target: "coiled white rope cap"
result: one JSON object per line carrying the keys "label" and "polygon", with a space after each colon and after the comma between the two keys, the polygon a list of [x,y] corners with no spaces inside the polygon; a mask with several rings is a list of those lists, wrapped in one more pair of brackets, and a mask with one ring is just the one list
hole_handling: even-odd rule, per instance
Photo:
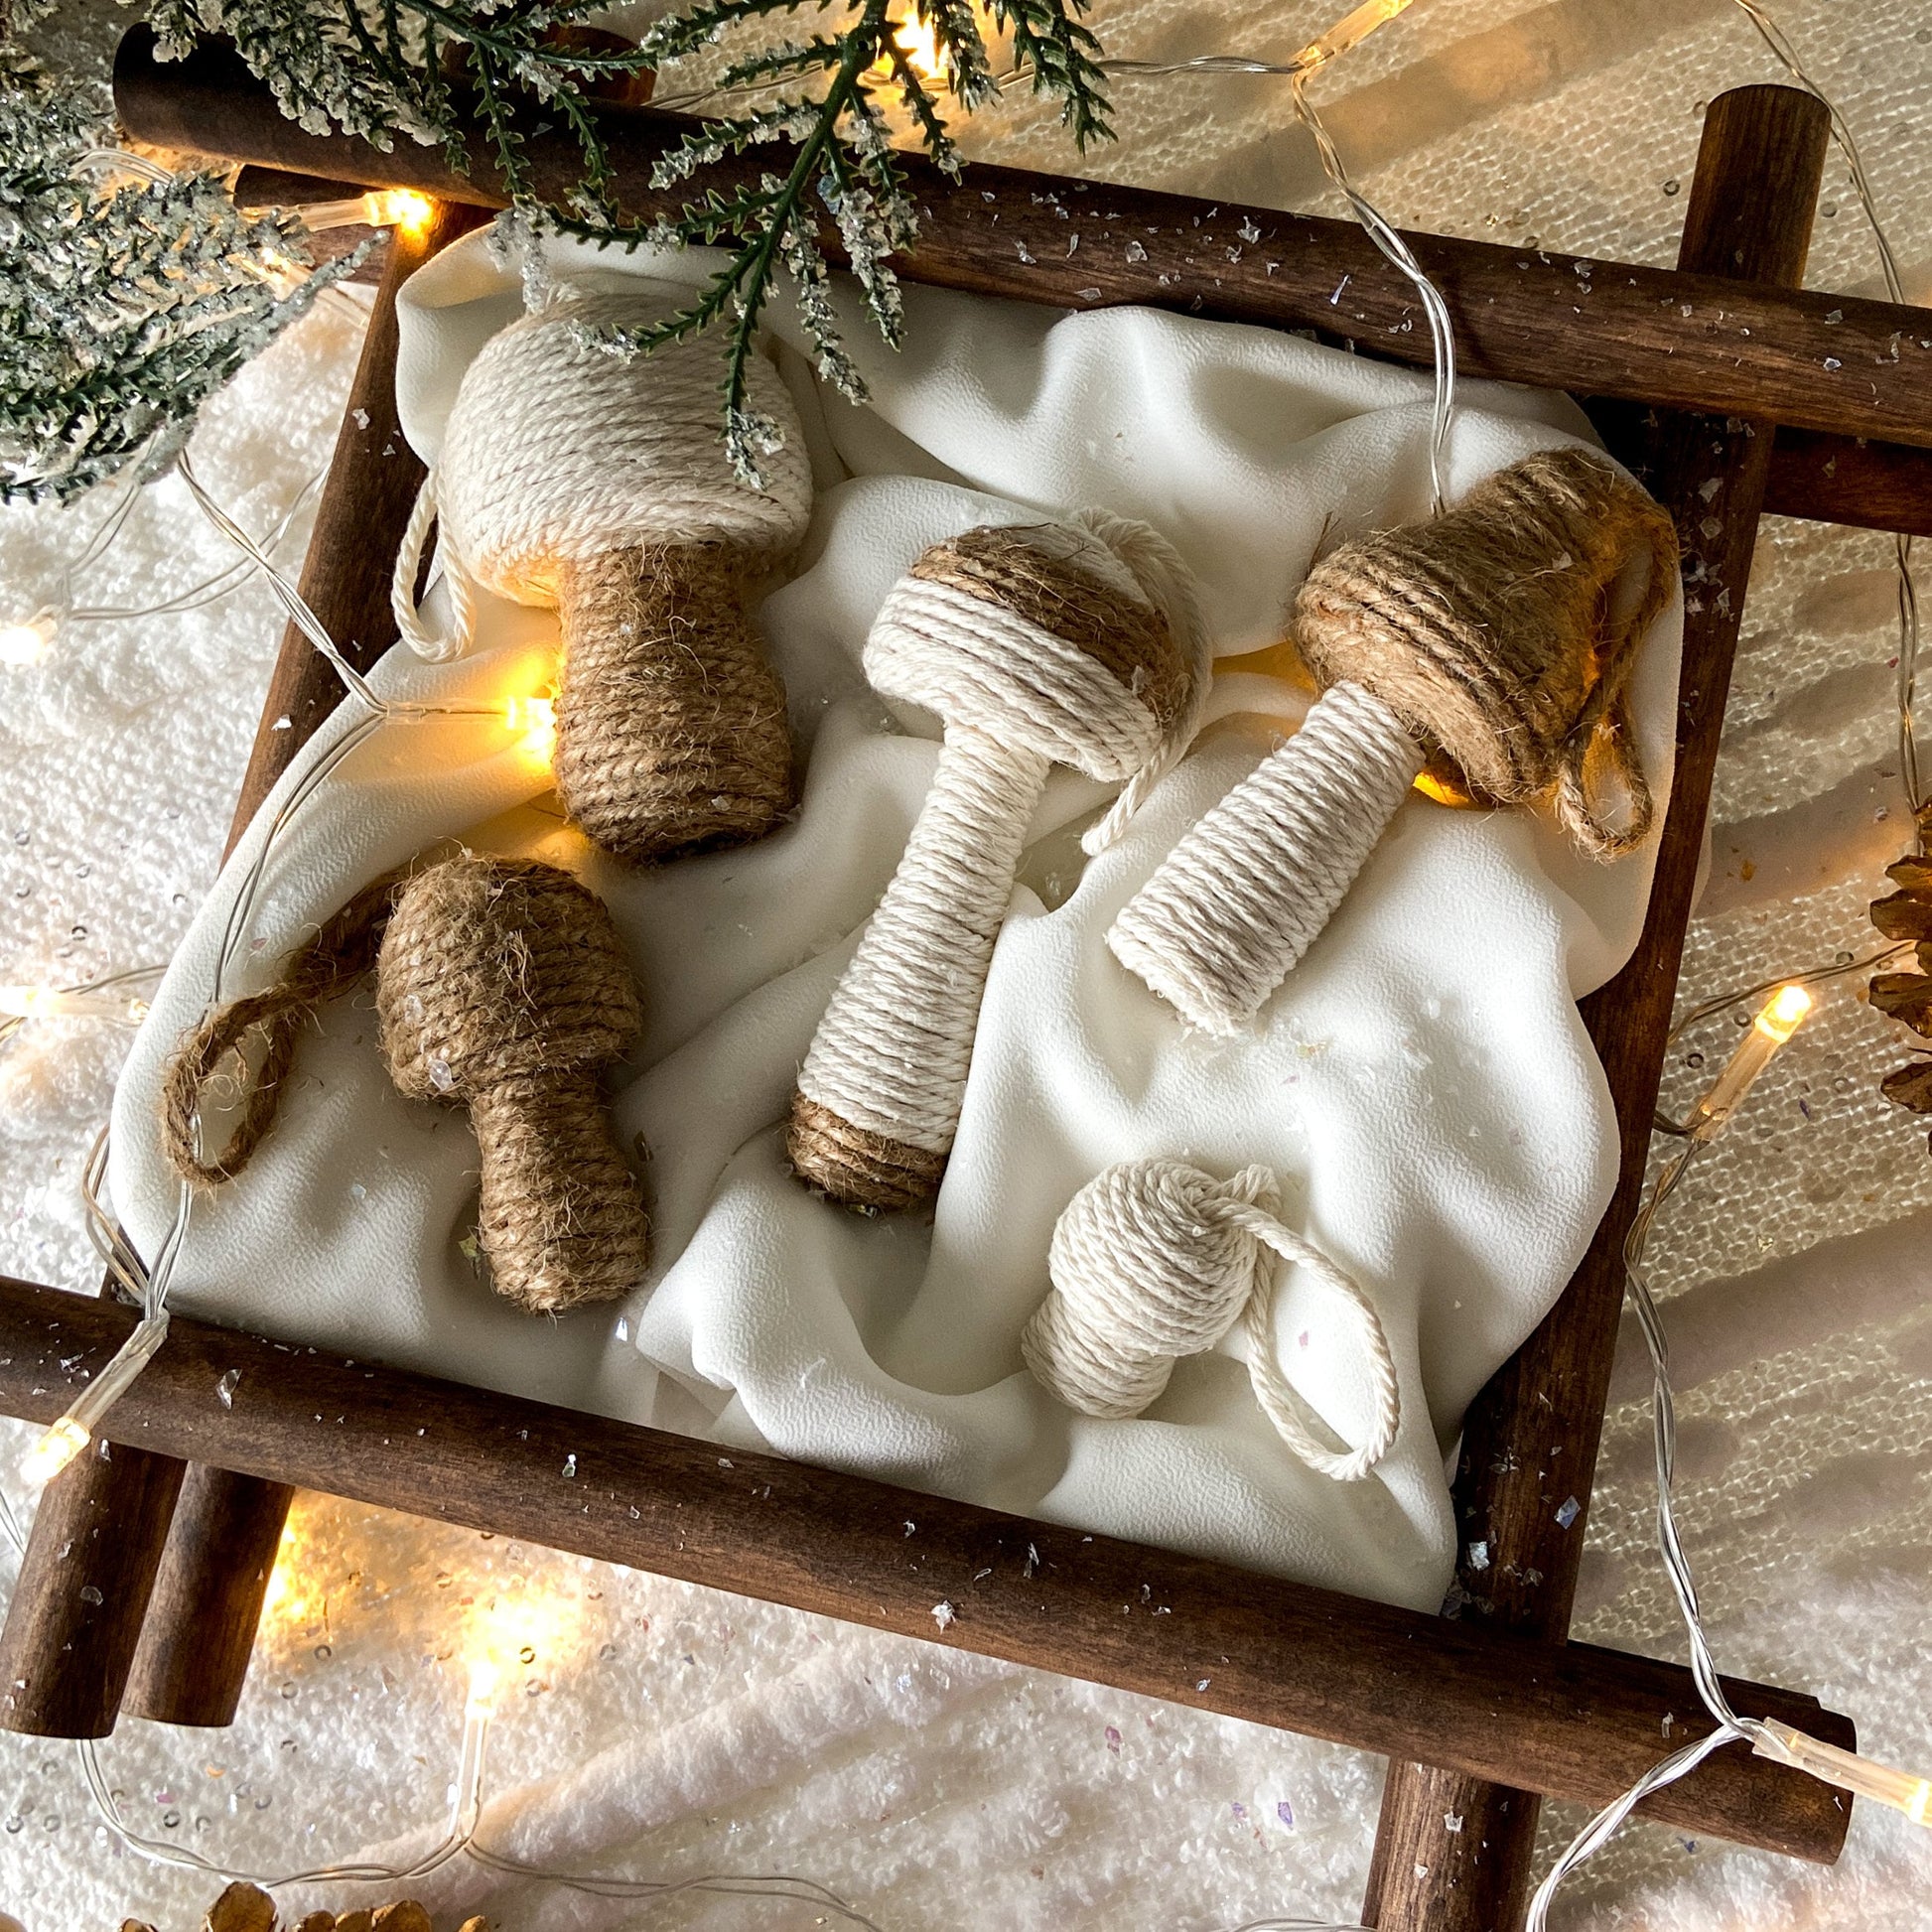
{"label": "coiled white rope cap", "polygon": [[[423,484],[392,577],[392,607],[402,638],[432,661],[460,656],[471,641],[475,585],[525,604],[555,604],[562,566],[620,549],[657,545],[725,543],[757,552],[786,551],[801,536],[810,511],[812,484],[804,438],[791,397],[776,369],[759,355],[750,358],[747,407],[775,426],[781,441],[760,459],[761,485],[751,488],[733,474],[721,435],[716,351],[708,342],[677,341],[640,354],[612,334],[649,315],[637,297],[572,293],[519,320],[487,341],[463,377],[437,461]],[[431,629],[415,602],[415,587],[429,531],[441,519],[440,556],[454,611],[448,634]]]}
{"label": "coiled white rope cap", "polygon": [[[1402,1415],[1397,1371],[1379,1315],[1361,1287],[1323,1252],[1279,1220],[1280,1186],[1269,1169],[1251,1165],[1224,1182],[1181,1161],[1155,1159],[1116,1164],[1077,1192],[1055,1226],[1049,1257],[1052,1291],[1022,1332],[1022,1353],[1037,1380],[1067,1405],[1093,1417],[1138,1417],[1164,1391],[1177,1359],[1210,1351],[1241,1322],[1255,1398],[1288,1448],[1310,1467],[1340,1482],[1368,1475],[1394,1443]],[[1356,1448],[1332,1448],[1277,1363],[1272,1311],[1282,1260],[1304,1268],[1342,1302],[1359,1330],[1372,1384],[1375,1418],[1367,1439]]]}

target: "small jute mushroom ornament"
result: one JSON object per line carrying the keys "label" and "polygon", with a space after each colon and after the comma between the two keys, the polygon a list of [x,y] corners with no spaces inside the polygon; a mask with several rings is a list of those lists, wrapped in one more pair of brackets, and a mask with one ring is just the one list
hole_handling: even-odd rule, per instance
{"label": "small jute mushroom ornament", "polygon": [[[1211,1351],[1240,1324],[1253,1394],[1282,1441],[1310,1467],[1338,1481],[1360,1480],[1393,1446],[1402,1418],[1397,1371],[1379,1315],[1364,1291],[1322,1251],[1280,1220],[1280,1185],[1266,1167],[1250,1166],[1224,1181],[1175,1160],[1141,1160],[1107,1168],[1075,1195],[1055,1225],[1048,1262],[1052,1291],[1022,1332],[1021,1353],[1037,1381],[1071,1408],[1100,1419],[1138,1417],[1164,1392],[1177,1360]],[[1304,1269],[1342,1304],[1361,1334],[1374,1407],[1373,1427],[1359,1447],[1336,1449],[1318,1431],[1279,1364],[1274,1333],[1276,1285],[1284,1261]]]}
{"label": "small jute mushroom ornament", "polygon": [[1186,740],[1206,683],[1205,646],[1184,564],[1147,525],[1095,511],[1062,523],[977,528],[928,547],[889,595],[867,638],[864,668],[883,695],[938,713],[945,731],[934,778],[897,868],[816,1031],[791,1103],[786,1147],[796,1173],[836,1201],[866,1211],[901,1210],[935,1195],[956,1133],[986,976],[1032,815],[1055,762],[1124,787],[1108,816],[1086,836],[1089,851],[1106,844]]}
{"label": "small jute mushroom ornament", "polygon": [[[400,1900],[374,1908],[355,1908],[339,1914],[318,1909],[284,1925],[268,1892],[244,1880],[229,1884],[205,1914],[201,1932],[432,1932],[432,1922],[425,1908],[415,1900]],[[464,1919],[457,1932],[489,1932],[488,1921],[480,1914]],[[119,1932],[155,1932],[155,1927],[131,1918],[123,1920]]]}
{"label": "small jute mushroom ornament", "polygon": [[[406,878],[377,880],[286,962],[276,985],[211,1013],[179,1043],[163,1084],[163,1145],[173,1166],[192,1183],[208,1187],[239,1173],[270,1127],[297,1034],[322,999],[347,992],[373,964],[383,1055],[395,1084],[405,1096],[467,1106],[482,1162],[479,1237],[497,1293],[528,1311],[550,1313],[625,1294],[643,1275],[649,1232],[637,1180],[615,1146],[599,1091],[599,1069],[626,1052],[641,1025],[639,1002],[618,934],[603,904],[564,871],[539,863],[463,852]],[[209,1085],[232,1060],[241,1101],[228,1145],[211,1160],[201,1152],[200,1113]]]}
{"label": "small jute mushroom ornament", "polygon": [[[1559,821],[1582,851],[1608,860],[1634,849],[1648,834],[1653,806],[1624,717],[1625,692],[1640,643],[1676,585],[1678,547],[1669,514],[1597,453],[1574,447],[1536,454],[1490,477],[1435,522],[1378,532],[1339,548],[1311,569],[1296,600],[1291,629],[1302,658],[1324,688],[1300,730],[1194,825],[1119,914],[1107,938],[1116,956],[1195,1027],[1220,1035],[1240,1033],[1319,935],[1427,762],[1446,755],[1474,800],[1503,806],[1553,796]],[[1621,824],[1600,803],[1594,762],[1608,769],[1623,796]],[[1632,598],[1620,580],[1640,561],[1648,566],[1643,590]]]}
{"label": "small jute mushroom ornament", "polygon": [[[466,648],[473,624],[472,582],[520,603],[558,608],[562,639],[554,771],[565,811],[593,841],[627,862],[645,862],[755,839],[773,829],[793,801],[785,697],[746,615],[746,593],[802,535],[811,505],[811,478],[795,407],[774,367],[752,357],[748,405],[769,432],[757,486],[734,476],[718,433],[716,359],[706,343],[672,342],[645,354],[625,352],[614,333],[638,320],[634,299],[579,295],[559,298],[491,338],[467,370],[397,559],[392,601],[401,635],[424,657],[449,658]],[[457,623],[448,637],[430,630],[415,603],[415,581],[431,523],[440,519],[442,560]]]}

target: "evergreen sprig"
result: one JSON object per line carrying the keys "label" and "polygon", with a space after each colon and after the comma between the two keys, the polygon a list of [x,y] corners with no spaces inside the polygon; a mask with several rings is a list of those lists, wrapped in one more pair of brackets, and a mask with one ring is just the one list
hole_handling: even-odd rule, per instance
{"label": "evergreen sprig", "polygon": [[70,499],[137,460],[150,476],[166,465],[189,434],[201,405],[337,278],[355,265],[353,255],[313,274],[295,270],[301,225],[287,216],[241,216],[218,179],[205,173],[130,180],[114,150],[111,114],[101,93],[59,82],[19,52],[0,48],[0,501]]}
{"label": "evergreen sprig", "polygon": [[[797,305],[823,375],[852,400],[864,399],[865,384],[846,349],[831,293],[823,220],[829,218],[872,321],[888,344],[897,346],[904,327],[899,290],[889,259],[916,234],[917,216],[894,152],[882,99],[896,95],[931,160],[956,177],[960,160],[935,91],[899,41],[909,19],[928,28],[946,72],[945,90],[970,114],[1000,92],[971,0],[912,0],[911,12],[896,11],[892,0],[700,0],[648,32],[638,51],[657,63],[690,55],[773,14],[841,15],[838,31],[753,49],[726,66],[718,90],[771,89],[779,96],[772,104],[707,120],[656,166],[652,184],[660,189],[703,178],[706,169],[767,143],[790,141],[794,148],[785,173],[763,172],[753,186],[702,192],[674,219],[653,224],[647,238],[667,243],[728,243],[732,256],[691,305],[628,339],[640,350],[726,324],[725,425],[728,450],[740,476],[756,481],[758,454],[771,446],[775,428],[746,407],[749,360],[759,319],[781,266],[792,277]],[[1060,99],[1062,121],[1080,148],[1111,135],[1097,40],[1079,20],[1086,0],[990,0],[991,20],[1011,32],[1016,62],[1032,71],[1034,89]],[[596,228],[566,220],[559,224],[598,239]]]}
{"label": "evergreen sprig", "polygon": [[[639,351],[723,324],[726,330],[725,434],[734,465],[749,479],[776,431],[746,408],[748,357],[776,275],[787,271],[822,372],[849,397],[865,393],[837,325],[826,251],[832,236],[852,268],[872,322],[896,345],[903,329],[899,292],[888,258],[913,238],[917,218],[894,154],[885,102],[896,99],[928,155],[951,174],[960,164],[939,95],[972,113],[999,93],[972,0],[698,0],[653,26],[635,49],[593,51],[569,35],[597,11],[596,0],[148,0],[164,55],[185,51],[200,33],[224,33],[294,120],[317,132],[335,126],[387,149],[398,137],[441,146],[454,168],[468,170],[472,132],[479,129],[514,207],[535,224],[607,245],[725,243],[732,259],[690,307],[618,345]],[[723,68],[716,90],[757,103],[701,122],[654,171],[657,188],[691,184],[695,195],[670,221],[635,221],[622,211],[588,88],[601,77],[648,69],[737,40],[750,43]],[[991,0],[988,11],[1037,91],[1059,100],[1062,121],[1080,147],[1111,134],[1095,36],[1080,21],[1087,0]],[[541,200],[521,143],[531,96],[575,137],[582,179],[560,204]],[[779,142],[793,146],[784,169],[722,191],[703,177],[725,159]],[[945,69],[943,86],[920,73],[897,39],[910,20],[928,28]],[[758,39],[774,20],[814,14],[827,29],[766,46]]]}

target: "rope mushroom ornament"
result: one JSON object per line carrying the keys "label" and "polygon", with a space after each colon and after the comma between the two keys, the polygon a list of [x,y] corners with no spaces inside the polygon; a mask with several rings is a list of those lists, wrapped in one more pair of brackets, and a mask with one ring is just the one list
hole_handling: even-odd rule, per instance
{"label": "rope mushroom ornament", "polygon": [[[552,1313],[622,1295],[638,1284],[647,1261],[648,1225],[637,1179],[616,1148],[599,1090],[599,1069],[626,1052],[641,1027],[640,1003],[617,932],[603,903],[567,873],[542,863],[462,852],[407,878],[385,877],[366,889],[284,963],[275,985],[209,1013],[177,1046],[163,1086],[163,1150],[183,1179],[206,1189],[240,1173],[271,1126],[299,1031],[322,1002],[345,994],[373,967],[382,1057],[404,1096],[466,1107],[477,1138],[481,1172],[479,1237],[496,1292],[527,1312]],[[207,1090],[231,1060],[238,1070],[236,1123],[218,1155],[203,1155],[201,1117]]]}
{"label": "rope mushroom ornament", "polygon": [[[715,360],[703,344],[673,341],[645,354],[627,351],[615,332],[637,321],[634,298],[581,295],[557,299],[491,338],[467,370],[397,558],[391,598],[401,635],[424,657],[451,658],[467,648],[474,626],[474,586],[559,612],[563,654],[556,701],[556,786],[568,814],[597,845],[633,864],[754,840],[772,830],[792,803],[791,752],[784,695],[745,612],[745,591],[799,541],[811,510],[811,478],[794,404],[773,366],[753,356],[747,407],[765,425],[767,448],[756,486],[735,477],[718,433]],[[413,592],[429,529],[437,521],[455,624],[447,636],[430,629]]]}
{"label": "rope mushroom ornament", "polygon": [[[1049,1253],[1050,1292],[1022,1334],[1022,1355],[1037,1381],[1066,1405],[1093,1418],[1139,1417],[1165,1390],[1178,1359],[1210,1352],[1239,1325],[1254,1395],[1281,1440],[1310,1467],[1340,1482],[1360,1480],[1388,1453],[1401,1424],[1398,1374],[1379,1315],[1362,1288],[1317,1247],[1282,1223],[1278,1181],[1265,1167],[1251,1166],[1224,1181],[1178,1160],[1142,1160],[1107,1168],[1076,1194],[1056,1223]],[[1360,1446],[1333,1448],[1280,1367],[1274,1336],[1274,1305],[1283,1261],[1303,1269],[1340,1302],[1359,1330],[1367,1365],[1374,1421]]]}
{"label": "rope mushroom ornament", "polygon": [[[1241,1033],[1320,934],[1433,754],[1445,754],[1474,800],[1503,806],[1553,796],[1557,818],[1580,850],[1607,861],[1637,848],[1649,832],[1653,806],[1625,717],[1625,693],[1641,642],[1676,587],[1678,547],[1669,514],[1598,453],[1575,447],[1536,454],[1488,478],[1437,521],[1379,532],[1339,548],[1312,568],[1297,597],[1291,627],[1302,658],[1324,688],[1300,730],[1193,826],[1118,915],[1106,938],[1118,958],[1194,1027],[1222,1036]],[[1604,771],[1623,797],[1619,824],[1598,797]],[[1640,565],[1648,572],[1639,591],[1626,577]]]}
{"label": "rope mushroom ornament", "polygon": [[1123,787],[1110,811],[1084,838],[1090,853],[1108,845],[1190,737],[1207,684],[1206,643],[1185,567],[1163,538],[1143,524],[1095,511],[1062,523],[977,528],[928,547],[889,594],[866,641],[865,670],[881,694],[938,713],[945,730],[934,777],[897,868],[818,1026],[791,1101],[786,1148],[796,1173],[837,1202],[866,1211],[901,1210],[935,1195],[957,1129],[984,986],[1031,817],[1056,762]]}
{"label": "rope mushroom ornament", "polygon": [[599,1070],[630,1048],[641,1027],[641,1010],[621,940],[604,904],[566,873],[549,865],[466,853],[424,870],[399,891],[377,955],[376,994],[383,1055],[396,1086],[406,1097],[463,1105],[477,1137],[481,1161],[479,1237],[498,1293],[527,1311],[549,1313],[621,1296],[637,1284],[646,1263],[648,1228],[637,1180],[615,1145],[599,1091]]}

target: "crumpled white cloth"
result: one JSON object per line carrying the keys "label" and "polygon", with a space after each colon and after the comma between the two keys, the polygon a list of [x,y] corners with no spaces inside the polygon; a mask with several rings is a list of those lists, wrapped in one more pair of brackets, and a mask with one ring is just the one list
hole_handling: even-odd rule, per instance
{"label": "crumpled white cloth", "polygon": [[[1626,957],[1642,920],[1651,851],[1609,867],[1576,856],[1544,818],[1407,804],[1329,929],[1244,1040],[1191,1037],[1101,943],[1114,914],[1181,833],[1295,723],[1306,702],[1283,682],[1237,671],[1218,680],[1211,728],[1111,852],[1083,867],[1076,836],[1106,793],[1065,770],[1049,782],[990,974],[961,1129],[934,1217],[861,1220],[806,1194],[784,1168],[778,1124],[819,1012],[899,852],[934,765],[934,722],[888,713],[859,670],[866,628],[890,585],[925,544],[967,526],[1095,504],[1156,523],[1192,563],[1220,657],[1268,646],[1316,546],[1427,511],[1427,379],[1286,336],[1131,309],[1084,315],[908,288],[907,349],[890,354],[846,304],[870,407],[822,394],[778,305],[776,356],[807,423],[819,499],[795,573],[760,610],[806,767],[797,820],[762,844],[640,874],[621,871],[560,821],[541,763],[493,717],[391,723],[325,784],[278,841],[231,994],[268,978],[284,951],[362,883],[444,837],[567,864],[607,899],[632,953],[648,1019],[613,1101],[620,1143],[641,1156],[655,1231],[651,1275],[625,1306],[536,1321],[495,1301],[474,1256],[475,1144],[461,1115],[399,1098],[380,1067],[367,996],[332,1008],[302,1046],[277,1125],[245,1175],[196,1206],[173,1289],[183,1311],[1166,1545],[1424,1608],[1440,1601],[1455,1549],[1444,1465],[1467,1400],[1545,1312],[1580,1257],[1613,1183],[1617,1149],[1603,1081],[1573,1005]],[[1367,1481],[1337,1485],[1293,1459],[1257,1411],[1235,1342],[1182,1366],[1145,1419],[1099,1422],[1060,1409],[1021,1367],[1018,1334],[1044,1292],[1052,1223],[1082,1183],[1116,1160],[1176,1156],[1221,1173],[1261,1161],[1283,1175],[1286,1215],[1369,1288],[1402,1372],[1398,1444]],[[131,1054],[115,1100],[112,1192],[136,1245],[155,1254],[178,1198],[153,1126],[162,1064],[208,995],[223,923],[277,802],[351,722],[346,707],[297,761],[195,921]],[[421,271],[403,293],[399,398],[409,439],[429,460],[467,359],[520,310],[516,282],[473,236]],[[447,666],[391,651],[372,680],[386,697],[472,707],[542,689],[555,661],[552,618],[484,599],[476,652]],[[1276,1346],[1298,1389],[1340,1437],[1359,1441],[1370,1417],[1368,1380],[1326,1296],[1291,1272],[1277,1301]],[[1566,399],[1467,383],[1452,442],[1452,487],[1585,427]],[[710,270],[707,253],[617,259],[550,243],[551,267],[660,313]],[[1636,734],[1659,800],[1667,789],[1682,613],[1674,603],[1647,640],[1631,694]]]}

